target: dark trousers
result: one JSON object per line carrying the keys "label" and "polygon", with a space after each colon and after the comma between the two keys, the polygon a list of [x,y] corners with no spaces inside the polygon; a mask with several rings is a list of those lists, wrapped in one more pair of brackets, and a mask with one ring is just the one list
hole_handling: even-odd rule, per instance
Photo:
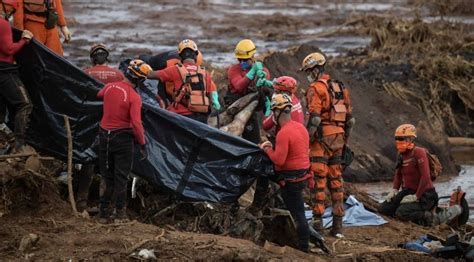
{"label": "dark trousers", "polygon": [[111,132],[101,129],[99,135],[99,165],[102,178],[105,182],[105,189],[101,198],[101,209],[103,210],[109,207],[113,195],[116,210],[124,208],[127,195],[127,188],[128,176],[131,171],[133,163],[134,139],[133,133],[131,129],[124,129],[112,131]]}
{"label": "dark trousers", "polygon": [[395,216],[401,220],[410,221],[421,225],[425,225],[426,223],[424,215],[424,211],[430,211],[438,205],[438,196],[435,189],[430,189],[423,193],[419,201],[416,202],[400,204],[400,203],[405,196],[417,193],[413,190],[407,189],[402,189],[390,202],[384,201],[379,207],[379,212],[382,214],[393,217]]}
{"label": "dark trousers", "polygon": [[298,249],[307,252],[309,247],[309,230],[306,218],[305,217],[304,200],[302,195],[302,191],[306,188],[308,182],[304,181],[303,182],[291,183],[286,183],[284,187],[282,187],[281,192],[282,197],[287,208],[290,212],[292,216],[295,221],[297,227],[298,239]]}
{"label": "dark trousers", "polygon": [[9,111],[15,114],[14,118],[10,116],[10,120],[14,120],[14,130],[17,148],[21,147],[24,143],[26,130],[28,126],[30,114],[33,106],[26,89],[18,75],[18,71],[14,70],[0,70],[0,108],[2,115],[0,121],[1,122],[5,121],[6,104],[14,111]]}
{"label": "dark trousers", "polygon": [[184,115],[187,117],[193,119],[202,123],[207,124],[207,122],[209,114],[207,113],[193,113],[189,115]]}

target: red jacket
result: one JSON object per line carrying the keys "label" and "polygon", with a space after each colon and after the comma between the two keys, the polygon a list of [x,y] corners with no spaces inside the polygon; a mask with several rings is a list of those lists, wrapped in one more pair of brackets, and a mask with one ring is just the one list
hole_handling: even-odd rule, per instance
{"label": "red jacket", "polygon": [[[304,125],[304,113],[298,97],[294,95],[292,95],[292,102],[291,119]],[[264,119],[263,124],[263,128],[264,130],[268,130],[274,127],[275,125],[273,113],[272,112],[269,116]]]}
{"label": "red jacket", "polygon": [[[160,81],[167,82],[173,82],[174,86],[174,90],[175,92],[179,91],[183,84],[183,82],[179,70],[176,66],[171,66],[161,70],[155,71],[156,76]],[[183,104],[179,103],[178,104],[169,106],[167,110],[183,115],[189,115],[193,113],[186,108]],[[217,91],[217,88],[210,75],[205,71],[205,79],[207,88],[206,92],[209,94],[212,92]],[[197,67],[194,63],[190,62],[186,62],[182,65],[190,72],[197,71]]]}
{"label": "red jacket", "polygon": [[276,136],[275,149],[268,149],[266,152],[274,164],[276,171],[289,171],[307,169],[310,167],[309,154],[309,136],[307,130],[301,123],[292,120],[282,126]]}
{"label": "red jacket", "polygon": [[110,130],[124,128],[132,128],[135,138],[140,145],[145,145],[144,132],[141,119],[141,107],[142,103],[140,97],[131,84],[126,82],[117,82],[106,84],[104,88],[102,88],[97,95],[98,99],[103,99],[103,116],[100,125],[103,129]]}
{"label": "red jacket", "polygon": [[402,167],[397,170],[394,179],[393,184],[393,188],[398,190],[403,183],[403,188],[410,189],[416,191],[417,199],[420,199],[423,193],[429,189],[434,188],[431,178],[430,174],[429,161],[426,153],[426,149],[419,147],[415,147],[414,149],[402,154],[403,162]]}
{"label": "red jacket", "polygon": [[13,41],[12,30],[9,22],[2,18],[0,21],[0,62],[4,62],[12,64],[14,63],[14,55],[25,45],[27,41],[23,38],[19,41],[15,43]]}
{"label": "red jacket", "polygon": [[[229,88],[229,92],[233,93],[234,94],[246,95],[248,92],[248,88],[251,84],[255,84],[255,80],[251,80],[246,77],[246,73],[247,74],[249,70],[245,70],[245,71],[241,69],[240,64],[233,64],[228,70]],[[266,74],[266,79],[269,80],[270,78],[270,74],[267,68],[263,68]]]}
{"label": "red jacket", "polygon": [[105,84],[122,81],[124,78],[124,74],[123,76],[122,72],[117,69],[110,67],[106,65],[98,65],[91,67],[84,70],[85,72],[97,80]]}

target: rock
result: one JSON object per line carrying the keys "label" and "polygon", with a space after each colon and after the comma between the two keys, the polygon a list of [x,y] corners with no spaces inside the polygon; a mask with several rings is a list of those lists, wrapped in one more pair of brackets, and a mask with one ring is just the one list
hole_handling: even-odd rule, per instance
{"label": "rock", "polygon": [[41,163],[39,158],[38,155],[34,155],[29,157],[28,158],[25,163],[25,169],[30,169],[34,171],[38,172],[41,167]]}
{"label": "rock", "polygon": [[40,239],[38,235],[31,233],[30,234],[23,236],[20,242],[19,249],[20,252],[26,252],[37,244],[39,240]]}

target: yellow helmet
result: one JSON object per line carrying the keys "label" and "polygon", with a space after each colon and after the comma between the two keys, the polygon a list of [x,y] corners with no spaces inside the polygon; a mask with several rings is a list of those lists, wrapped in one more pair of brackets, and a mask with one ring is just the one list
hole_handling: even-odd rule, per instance
{"label": "yellow helmet", "polygon": [[181,53],[183,50],[188,48],[196,52],[198,52],[199,51],[197,46],[195,42],[194,41],[189,39],[184,39],[186,40],[181,41],[178,46],[178,54],[182,54]]}
{"label": "yellow helmet", "polygon": [[327,61],[326,57],[323,53],[319,52],[315,52],[310,54],[305,57],[302,63],[302,68],[301,66],[300,71],[305,71],[309,69],[311,69],[317,66],[319,67],[323,67],[326,65]]}
{"label": "yellow helmet", "polygon": [[135,79],[146,79],[147,75],[152,71],[152,68],[147,64],[143,61],[139,59],[133,59],[135,60],[131,60],[127,69],[126,75],[131,77]]}
{"label": "yellow helmet", "polygon": [[235,57],[238,59],[249,59],[253,57],[256,52],[256,47],[252,40],[248,39],[246,39],[239,41],[240,42],[236,45],[235,52]]}
{"label": "yellow helmet", "polygon": [[271,110],[278,109],[282,110],[288,107],[291,109],[292,105],[291,97],[286,94],[277,94],[273,96],[271,103]]}
{"label": "yellow helmet", "polygon": [[417,137],[416,134],[416,129],[414,125],[410,124],[402,124],[396,129],[395,133],[395,137]]}

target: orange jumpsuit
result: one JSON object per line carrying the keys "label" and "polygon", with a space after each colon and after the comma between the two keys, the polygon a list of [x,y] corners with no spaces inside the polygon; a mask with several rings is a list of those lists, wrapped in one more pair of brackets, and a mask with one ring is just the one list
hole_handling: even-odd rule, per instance
{"label": "orange jumpsuit", "polygon": [[[345,142],[344,133],[344,123],[331,121],[332,97],[330,94],[327,82],[331,77],[325,73],[321,79],[311,84],[306,95],[308,107],[308,111],[312,114],[318,114],[321,118],[322,137],[315,140],[310,146],[310,150],[311,170],[314,174],[316,182],[315,193],[315,203],[313,209],[314,216],[323,216],[325,209],[324,201],[326,197],[325,189],[327,184],[332,195],[331,196],[334,216],[344,216],[343,203],[343,186],[341,160],[342,153]],[[349,96],[348,89],[343,89],[343,99],[341,99],[346,108],[346,120],[352,112],[352,108]]]}
{"label": "orange jumpsuit", "polygon": [[[56,26],[50,30],[45,27],[46,16],[44,15],[47,10],[43,0],[19,0],[19,6],[14,15],[14,27],[15,27],[21,30],[27,29],[33,33],[35,39],[45,45],[58,55],[63,56],[63,49],[60,40],[59,32]],[[53,8],[58,14],[57,26],[66,26],[66,22],[61,0],[50,0],[52,10]]]}

